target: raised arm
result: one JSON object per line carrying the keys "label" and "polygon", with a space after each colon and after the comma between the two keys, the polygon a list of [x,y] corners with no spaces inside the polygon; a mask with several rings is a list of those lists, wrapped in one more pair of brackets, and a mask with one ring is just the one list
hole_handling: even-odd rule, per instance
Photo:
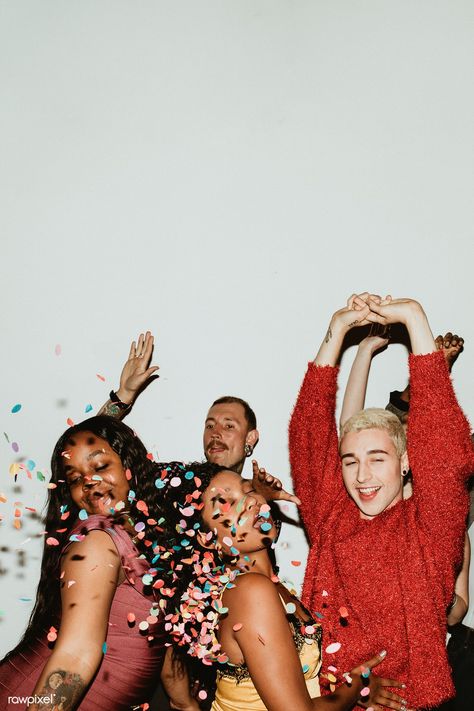
{"label": "raised arm", "polygon": [[132,342],[127,360],[124,365],[121,373],[119,390],[111,392],[111,397],[100,409],[97,415],[108,415],[121,420],[127,415],[136,398],[159,368],[159,366],[149,366],[153,351],[154,338],[148,330],[145,334],[140,334],[137,342]]}
{"label": "raised arm", "polygon": [[[350,329],[370,323],[372,316],[367,301],[371,295],[366,292],[349,298],[346,306],[333,314],[326,333],[315,360],[308,368],[289,424],[289,447],[292,475],[296,493],[301,501],[301,512],[307,533],[312,544],[318,534],[321,522],[331,511],[338,496],[344,493],[338,453],[338,440],[335,416],[337,377],[338,370],[336,366],[345,335]],[[373,296],[376,300],[380,301],[380,297]]]}
{"label": "raised arm", "polygon": [[[287,711],[292,708],[301,711],[345,711],[352,708],[361,698],[360,693],[364,685],[361,677],[362,667],[354,669],[350,674],[352,680],[350,685],[344,684],[333,693],[324,697],[310,698],[305,682],[300,661],[281,600],[274,584],[265,576],[253,573],[237,578],[235,588],[226,590],[223,601],[229,611],[225,622],[228,630],[238,629],[231,634],[239,649],[258,693],[269,711]],[[389,700],[393,709],[401,709],[403,701],[398,695],[385,690],[386,686],[402,686],[397,681],[380,679],[371,675],[368,679],[369,694],[363,700],[371,706]],[[365,667],[372,668],[384,658],[383,653],[365,663]]]}
{"label": "raised arm", "polygon": [[69,547],[63,559],[61,600],[62,612],[60,629],[54,650],[45,665],[32,694],[38,697],[53,697],[54,703],[42,702],[28,706],[33,711],[45,711],[60,707],[64,711],[73,711],[78,708],[102,661],[104,644],[107,634],[110,609],[117,585],[120,568],[120,560],[116,549],[109,535],[102,531],[91,531],[82,542],[74,543]]}
{"label": "raised arm", "polygon": [[341,427],[350,417],[364,408],[367,385],[373,355],[379,350],[388,344],[388,338],[376,335],[369,335],[360,342],[349,376],[346,387],[341,411],[340,422]]}

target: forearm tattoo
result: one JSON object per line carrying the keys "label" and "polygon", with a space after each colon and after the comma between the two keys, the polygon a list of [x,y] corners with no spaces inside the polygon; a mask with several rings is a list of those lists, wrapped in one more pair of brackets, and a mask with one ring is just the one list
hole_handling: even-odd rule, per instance
{"label": "forearm tattoo", "polygon": [[78,708],[80,702],[86,687],[85,683],[79,674],[69,672],[62,669],[57,669],[50,673],[45,684],[44,688],[29,699],[32,703],[27,706],[30,711],[73,711]]}
{"label": "forearm tattoo", "polygon": [[98,415],[106,415],[121,420],[125,415],[129,411],[125,411],[117,406],[117,404],[109,400],[99,409]]}
{"label": "forearm tattoo", "polygon": [[329,325],[325,338],[325,342],[326,344],[329,343],[329,342],[332,337],[332,332],[330,327]]}

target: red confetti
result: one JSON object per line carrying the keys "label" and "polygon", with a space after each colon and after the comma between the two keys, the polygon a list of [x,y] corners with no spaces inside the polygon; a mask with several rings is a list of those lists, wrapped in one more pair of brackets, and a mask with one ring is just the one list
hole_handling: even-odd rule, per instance
{"label": "red confetti", "polygon": [[291,565],[293,565],[295,567],[299,567],[301,565],[301,561],[297,560],[293,560],[292,562],[291,560]]}
{"label": "red confetti", "polygon": [[68,426],[70,427],[74,426],[74,423],[72,419],[68,417],[66,421]]}
{"label": "red confetti", "polygon": [[103,382],[105,382],[105,377],[99,374],[96,374],[96,377]]}

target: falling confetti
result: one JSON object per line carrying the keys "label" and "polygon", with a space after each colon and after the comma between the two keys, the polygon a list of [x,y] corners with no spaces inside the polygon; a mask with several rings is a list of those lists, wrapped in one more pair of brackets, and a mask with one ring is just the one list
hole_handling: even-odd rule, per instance
{"label": "falling confetti", "polygon": [[14,414],[20,411],[22,407],[22,405],[18,403],[12,407],[11,412],[12,413]]}
{"label": "falling confetti", "polygon": [[105,377],[99,374],[96,374],[96,377],[103,382],[105,382]]}
{"label": "falling confetti", "polygon": [[93,408],[91,404],[90,403],[86,405],[85,409],[85,413],[89,413],[88,412],[92,411]]}
{"label": "falling confetti", "polygon": [[341,643],[337,642],[333,642],[335,643],[332,643],[327,646],[325,651],[329,654],[333,654],[337,652],[341,647]]}
{"label": "falling confetti", "polygon": [[57,356],[61,355],[61,345],[59,344],[58,343],[55,347],[54,352],[55,350],[55,355]]}

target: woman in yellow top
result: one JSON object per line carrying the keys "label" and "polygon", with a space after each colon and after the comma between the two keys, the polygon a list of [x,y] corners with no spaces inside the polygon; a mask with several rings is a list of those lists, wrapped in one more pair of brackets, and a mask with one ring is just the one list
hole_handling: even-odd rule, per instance
{"label": "woman in yellow top", "polygon": [[[385,657],[382,652],[347,674],[345,683],[326,696],[320,697],[319,682],[321,627],[310,618],[301,604],[279,581],[272,566],[271,547],[277,536],[277,529],[265,498],[254,490],[251,480],[243,479],[240,474],[217,465],[197,463],[185,466],[178,475],[175,468],[168,478],[163,471],[162,524],[175,578],[168,583],[182,592],[179,607],[165,618],[167,628],[177,645],[189,654],[203,662],[202,671],[213,665],[217,668],[217,688],[211,711],[274,711],[347,710],[359,702],[376,710],[381,706],[406,711],[403,698],[387,688],[403,686],[399,682],[378,677],[369,672]],[[209,687],[199,691],[198,698],[203,699],[210,695]]]}

